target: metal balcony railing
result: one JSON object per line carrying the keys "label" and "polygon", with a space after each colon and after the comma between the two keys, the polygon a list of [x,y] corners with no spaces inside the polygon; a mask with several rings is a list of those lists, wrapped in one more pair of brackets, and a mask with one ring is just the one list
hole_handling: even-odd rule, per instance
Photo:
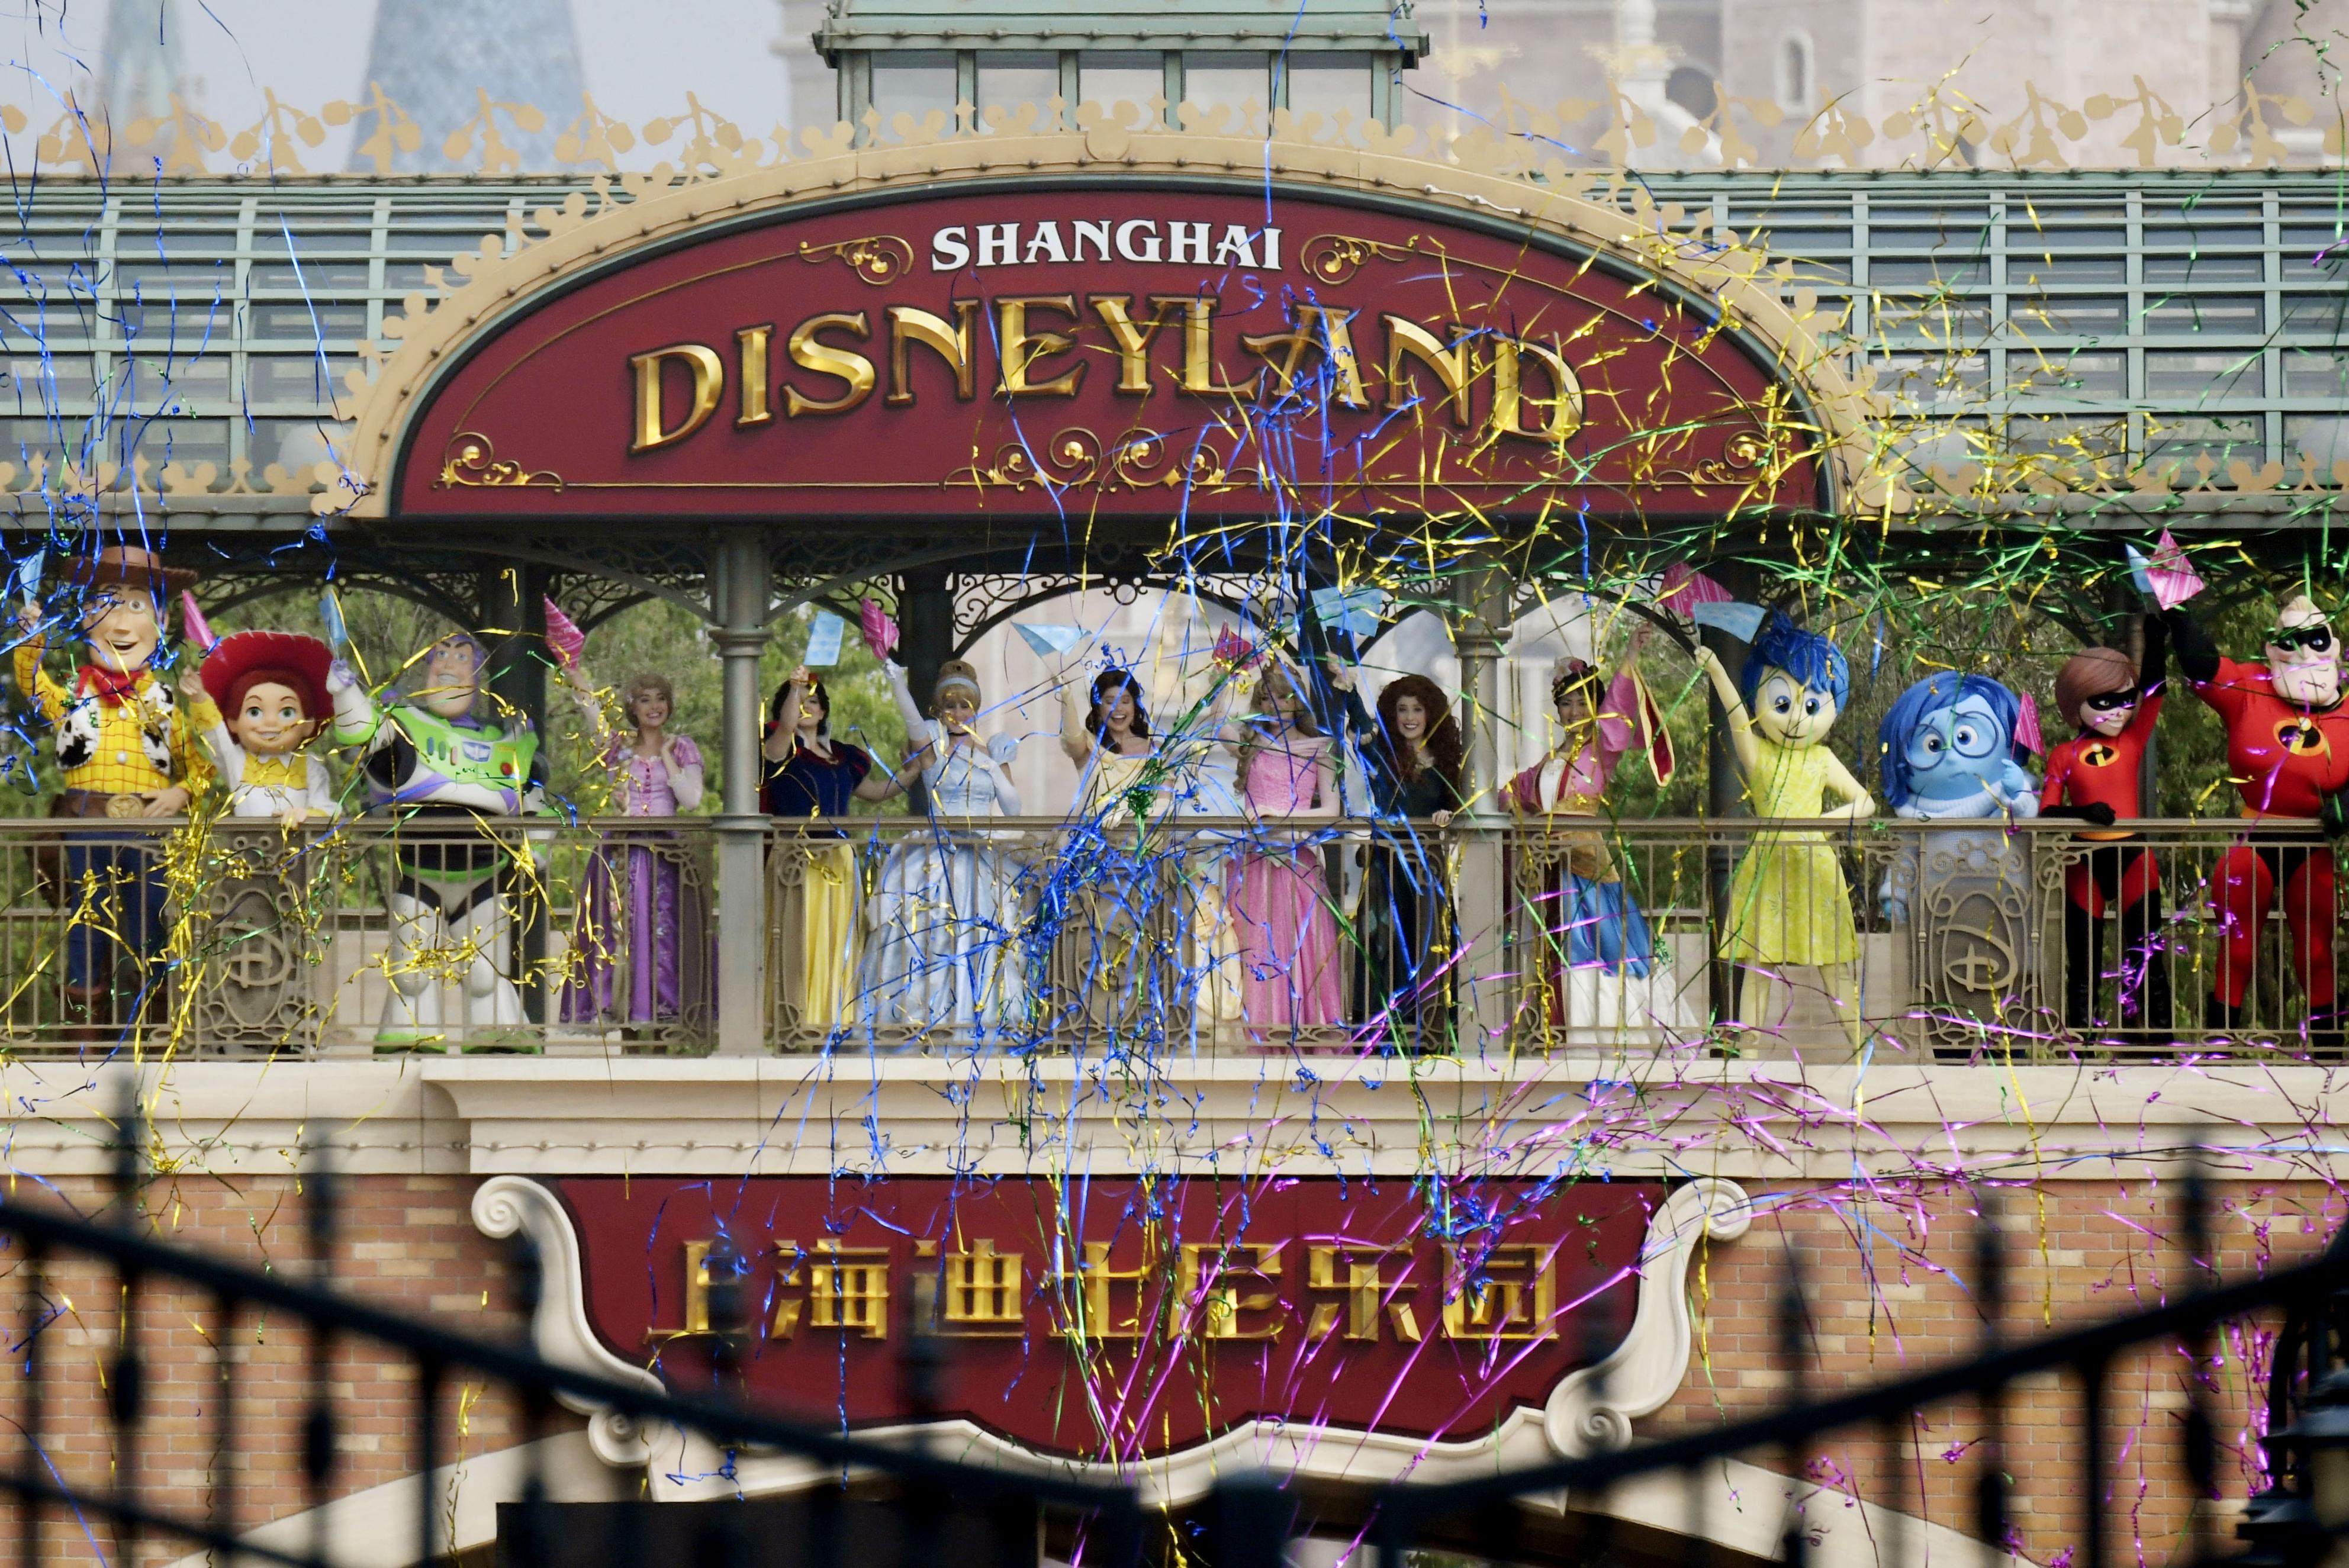
{"label": "metal balcony railing", "polygon": [[715,1041],[717,930],[739,918],[764,932],[764,1038],[770,1049],[1265,1055],[1307,1052],[1845,1058],[1860,1047],[1920,1061],[2168,1057],[2183,1051],[2330,1057],[2342,1049],[2331,1006],[2341,903],[2330,847],[2313,823],[2158,820],[2097,838],[2071,824],[1550,820],[1432,822],[1178,817],[1146,822],[860,818],[761,828],[767,876],[755,908],[721,908],[712,867],[725,827],[699,818],[492,823],[478,832],[417,831],[370,820],[288,835],[273,823],[0,821],[0,1002],[16,1054],[103,1052],[127,1038],[201,1055],[362,1055],[387,1050],[701,1053]]}

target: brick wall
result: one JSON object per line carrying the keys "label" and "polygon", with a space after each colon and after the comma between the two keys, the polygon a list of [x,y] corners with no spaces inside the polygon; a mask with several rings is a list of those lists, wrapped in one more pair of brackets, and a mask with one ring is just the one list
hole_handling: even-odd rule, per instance
{"label": "brick wall", "polygon": [[[1657,1435],[1763,1413],[1795,1394],[1816,1398],[1966,1358],[1982,1346],[1986,1326],[1974,1292],[1980,1217],[1973,1196],[1955,1186],[1921,1192],[1891,1184],[1857,1202],[1844,1187],[1764,1191],[1754,1186],[1764,1211],[1744,1239],[1713,1251],[1693,1280],[1697,1351],[1681,1394],[1645,1426]],[[2183,1208],[2177,1183],[2050,1181],[1994,1193],[2008,1263],[2006,1337],[2024,1338],[2149,1306],[2192,1281],[2173,1237]],[[2116,1552],[2133,1558],[2132,1537],[2161,1558],[2188,1518],[2179,1440],[2189,1387],[2188,1360],[2173,1345],[2116,1361],[2109,1383],[2107,1432]],[[2012,1513],[2023,1549],[2038,1562],[2055,1561],[2080,1539],[2085,1480],[2079,1467],[2082,1388],[2071,1378],[2038,1380],[2011,1395],[2002,1468],[2013,1480]],[[2214,1186],[2211,1222],[2220,1264],[2230,1276],[2311,1253],[2338,1225],[2339,1194],[2313,1183]],[[1988,1429],[1982,1408],[1969,1403],[1925,1412],[1900,1439],[1899,1495],[1930,1520],[1971,1532],[1972,1497]],[[2242,1326],[2213,1346],[2206,1393],[2220,1447],[2219,1528],[2231,1536],[2237,1508],[2260,1463],[2255,1426],[2274,1322]],[[1881,1503],[1892,1501],[1882,1433],[1849,1433],[1813,1455],[1809,1478]],[[1792,1366],[1779,1351],[1778,1315],[1790,1256],[1804,1278],[1813,1329],[1806,1351]],[[1749,1460],[1778,1470],[1782,1458],[1757,1453]]]}
{"label": "brick wall", "polygon": [[[234,1372],[236,1442],[225,1470],[233,1522],[240,1532],[309,1507],[300,1466],[302,1424],[311,1393],[310,1346],[303,1330],[283,1319],[240,1313],[224,1336],[211,1301],[184,1290],[150,1286],[140,1292],[139,1341],[146,1368],[145,1432],[136,1470],[119,1475],[104,1400],[120,1315],[110,1279],[84,1264],[51,1267],[47,1295],[53,1315],[41,1336],[47,1453],[66,1485],[101,1490],[127,1480],[146,1505],[180,1516],[213,1507],[221,1374],[212,1346],[224,1341]],[[502,1244],[480,1235],[469,1220],[470,1178],[385,1176],[343,1182],[336,1285],[367,1303],[476,1332],[519,1333]],[[147,1211],[161,1237],[247,1264],[298,1274],[305,1269],[303,1202],[292,1180],[160,1179],[148,1192]],[[334,1495],[355,1492],[416,1471],[416,1381],[409,1367],[366,1346],[344,1343],[335,1351],[327,1385],[337,1433]],[[449,1383],[441,1430],[444,1460],[498,1450],[522,1440],[519,1414],[505,1399],[460,1377]],[[116,1542],[101,1529],[50,1511],[46,1554],[61,1562],[117,1561]],[[10,1248],[1,1308],[22,1364],[27,1268],[21,1247]],[[97,1182],[67,1178],[51,1185],[57,1200],[94,1215],[105,1201]],[[20,1425],[28,1416],[24,1378],[12,1378],[0,1414]],[[183,1544],[146,1542],[131,1556],[163,1563],[182,1554]],[[20,1178],[14,1193],[22,1202],[42,1190]]]}

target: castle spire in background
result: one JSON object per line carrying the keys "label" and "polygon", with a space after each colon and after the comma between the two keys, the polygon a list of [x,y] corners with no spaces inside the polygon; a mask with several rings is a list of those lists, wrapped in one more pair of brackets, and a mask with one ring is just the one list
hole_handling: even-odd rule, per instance
{"label": "castle spire in background", "polygon": [[[552,170],[554,142],[578,110],[584,89],[576,29],[569,0],[378,0],[366,72],[355,96],[367,96],[369,83],[377,84],[414,119],[423,135],[417,150],[398,152],[392,167],[401,172],[469,171],[481,168],[479,126],[455,158],[443,152],[449,136],[480,119],[483,101],[533,107],[547,117],[538,131],[524,131],[505,110],[495,113],[495,134],[520,156],[522,173]],[[374,167],[355,153],[351,168]]]}
{"label": "castle spire in background", "polygon": [[107,10],[96,97],[85,106],[94,122],[102,115],[118,153],[132,150],[131,126],[142,120],[160,123],[170,119],[171,94],[190,95],[181,42],[181,14],[178,0],[111,0]]}

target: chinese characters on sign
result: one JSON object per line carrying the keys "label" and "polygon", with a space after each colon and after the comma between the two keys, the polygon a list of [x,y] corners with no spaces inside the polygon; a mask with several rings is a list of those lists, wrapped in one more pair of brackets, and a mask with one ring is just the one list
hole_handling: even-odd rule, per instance
{"label": "chinese characters on sign", "polygon": [[[692,1387],[709,1377],[714,1284],[738,1279],[753,1325],[745,1367],[755,1394],[792,1412],[876,1425],[911,1416],[899,1390],[902,1340],[922,1325],[949,1343],[942,1409],[1037,1448],[1087,1457],[1172,1450],[1257,1418],[1447,1439],[1477,1437],[1620,1342],[1630,1320],[1642,1238],[1664,1190],[1653,1184],[1491,1182],[1446,1199],[1447,1223],[1432,1222],[1424,1194],[1406,1181],[966,1183],[912,1178],[867,1186],[800,1178],[725,1183],[584,1178],[560,1184],[583,1234],[591,1322],[610,1347]],[[1080,1360],[1125,1402],[1106,1408],[1062,1396]]]}

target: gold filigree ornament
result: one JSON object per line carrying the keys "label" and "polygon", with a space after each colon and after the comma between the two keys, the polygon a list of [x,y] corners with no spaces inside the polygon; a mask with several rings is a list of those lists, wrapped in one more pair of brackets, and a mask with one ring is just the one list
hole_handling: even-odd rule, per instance
{"label": "gold filigree ornament", "polygon": [[1374,259],[1393,262],[1405,261],[1419,251],[1419,235],[1413,234],[1402,246],[1352,235],[1324,233],[1309,239],[1299,253],[1305,269],[1319,281],[1334,284],[1349,283],[1363,264]]}
{"label": "gold filigree ornament", "polygon": [[835,259],[847,264],[863,282],[877,287],[895,281],[913,267],[914,253],[911,244],[899,235],[884,234],[815,245],[802,242],[797,250],[801,260],[815,265]]}
{"label": "gold filigree ornament", "polygon": [[543,488],[561,491],[564,481],[552,470],[528,470],[519,463],[497,459],[490,438],[477,432],[460,431],[450,438],[435,488]]}

